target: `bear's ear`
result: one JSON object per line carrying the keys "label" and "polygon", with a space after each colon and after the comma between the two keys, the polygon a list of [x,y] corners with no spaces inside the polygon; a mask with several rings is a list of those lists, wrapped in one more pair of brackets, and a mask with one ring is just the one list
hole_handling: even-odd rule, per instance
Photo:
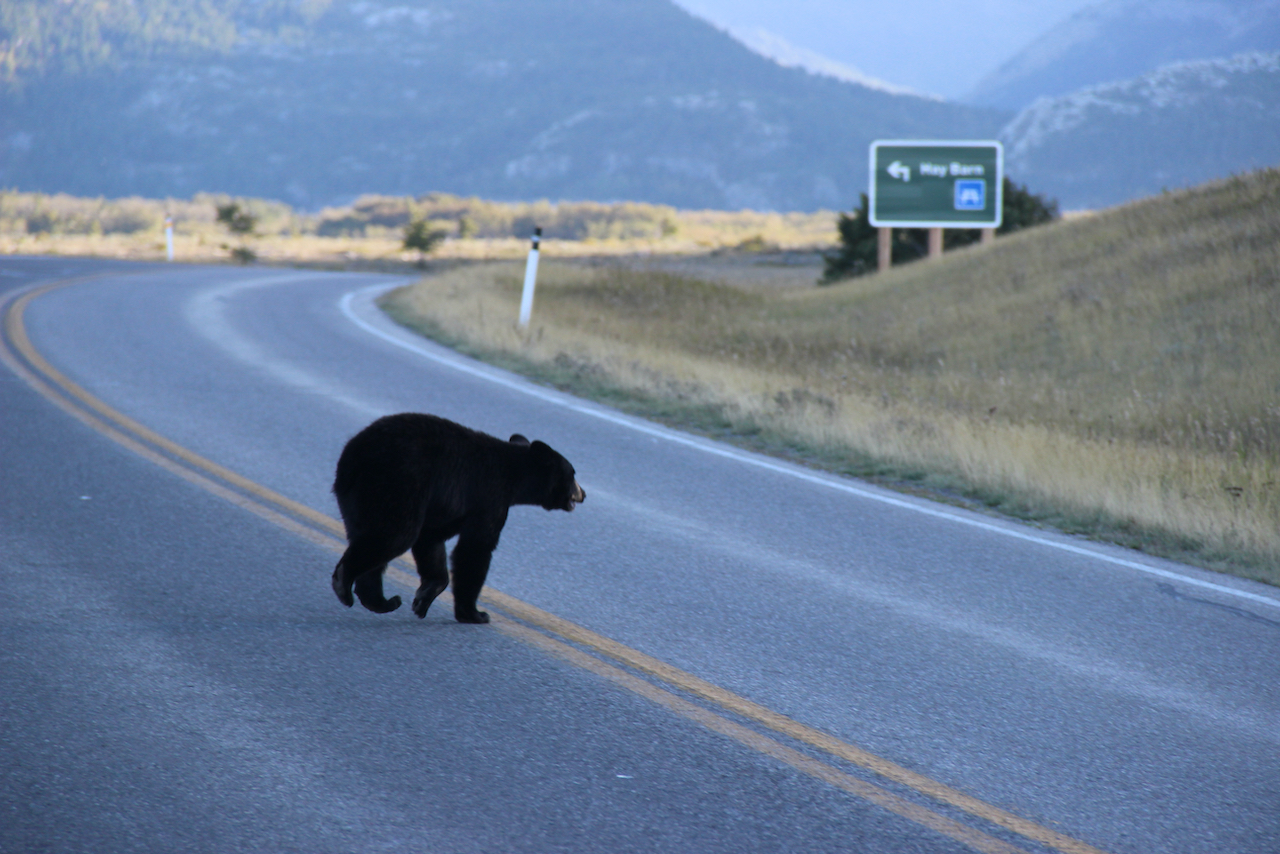
{"label": "bear's ear", "polygon": [[540,440],[534,440],[530,447],[534,458],[546,464],[561,466],[572,476],[574,472],[572,465],[560,454],[548,445]]}
{"label": "bear's ear", "polygon": [[549,461],[553,461],[559,457],[558,453],[545,443],[539,440],[534,440],[530,446],[533,457],[545,464]]}
{"label": "bear's ear", "polygon": [[528,447],[530,443],[528,439],[522,435],[517,433],[512,435],[509,440],[510,443],[524,447]]}

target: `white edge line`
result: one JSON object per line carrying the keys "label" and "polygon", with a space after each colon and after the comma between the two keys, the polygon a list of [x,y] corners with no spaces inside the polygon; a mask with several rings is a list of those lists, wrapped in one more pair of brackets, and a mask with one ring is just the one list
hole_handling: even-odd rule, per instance
{"label": "white edge line", "polygon": [[471,364],[459,355],[441,355],[419,345],[387,333],[356,315],[352,308],[353,299],[375,291],[385,291],[402,285],[398,284],[380,284],[346,293],[339,302],[342,313],[357,326],[382,340],[459,371],[552,404],[654,437],[804,481],[884,504],[1120,566],[1163,578],[1264,604],[1280,609],[1280,599],[1270,597],[1203,580],[1107,554],[1088,548],[1066,543],[870,491],[830,477],[810,473],[720,445],[616,415],[605,410],[584,406],[556,393],[552,393],[522,379],[509,378],[497,373],[495,369],[482,363]]}

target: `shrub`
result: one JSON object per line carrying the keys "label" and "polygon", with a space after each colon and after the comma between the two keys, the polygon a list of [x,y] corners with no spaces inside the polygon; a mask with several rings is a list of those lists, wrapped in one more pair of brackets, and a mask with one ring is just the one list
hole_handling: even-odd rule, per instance
{"label": "shrub", "polygon": [[[851,214],[840,213],[837,225],[840,241],[837,251],[824,255],[825,267],[820,283],[826,284],[876,271],[878,263],[878,228],[870,224],[869,216],[869,202],[867,194],[863,193],[860,197],[859,207]],[[915,260],[927,253],[927,233],[913,229],[893,229],[891,251],[892,263],[897,264]],[[916,232],[926,235],[923,240],[916,240]]]}
{"label": "shrub", "polygon": [[257,217],[244,208],[237,202],[233,202],[217,206],[217,221],[224,226],[233,234],[243,237],[252,235],[257,224]]}
{"label": "shrub", "polygon": [[430,221],[423,219],[415,219],[405,226],[404,232],[403,245],[406,250],[417,250],[419,254],[418,267],[425,267],[425,257],[443,242],[447,236],[447,232],[442,229],[432,229]]}
{"label": "shrub", "polygon": [[224,245],[230,252],[233,259],[242,264],[252,263],[257,258],[256,254],[246,243],[247,238],[253,234],[259,218],[236,202],[217,205],[217,221],[242,240],[240,245],[234,248]]}

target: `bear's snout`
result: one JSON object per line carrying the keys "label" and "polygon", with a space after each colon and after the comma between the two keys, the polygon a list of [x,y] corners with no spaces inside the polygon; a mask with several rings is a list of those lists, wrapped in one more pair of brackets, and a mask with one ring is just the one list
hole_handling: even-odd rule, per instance
{"label": "bear's snout", "polygon": [[575,480],[573,489],[567,509],[569,511],[573,510],[575,505],[584,502],[586,496],[585,491]]}

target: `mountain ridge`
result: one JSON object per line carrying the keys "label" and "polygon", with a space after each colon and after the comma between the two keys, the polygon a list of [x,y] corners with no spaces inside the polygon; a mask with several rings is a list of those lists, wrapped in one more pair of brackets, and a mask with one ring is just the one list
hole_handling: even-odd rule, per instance
{"label": "mountain ridge", "polygon": [[503,199],[636,200],[687,207],[804,210],[849,207],[865,185],[865,152],[872,139],[889,136],[993,136],[1009,114],[894,94],[778,66],[665,0],[549,0],[535,7],[504,0],[333,0],[308,25],[244,28],[231,50],[190,56],[167,53],[121,55],[113,65],[78,74],[53,73],[25,82],[23,93],[0,96],[0,183],[22,189],[101,195],[187,196],[202,191],[276,198],[310,210],[370,193],[413,195],[436,191]]}
{"label": "mountain ridge", "polygon": [[967,103],[1017,110],[1029,106],[1037,97],[1053,97],[1104,83],[1131,79],[1173,62],[1223,58],[1251,51],[1280,50],[1280,0],[1109,0],[1084,9],[1042,34],[982,81],[961,100]]}

